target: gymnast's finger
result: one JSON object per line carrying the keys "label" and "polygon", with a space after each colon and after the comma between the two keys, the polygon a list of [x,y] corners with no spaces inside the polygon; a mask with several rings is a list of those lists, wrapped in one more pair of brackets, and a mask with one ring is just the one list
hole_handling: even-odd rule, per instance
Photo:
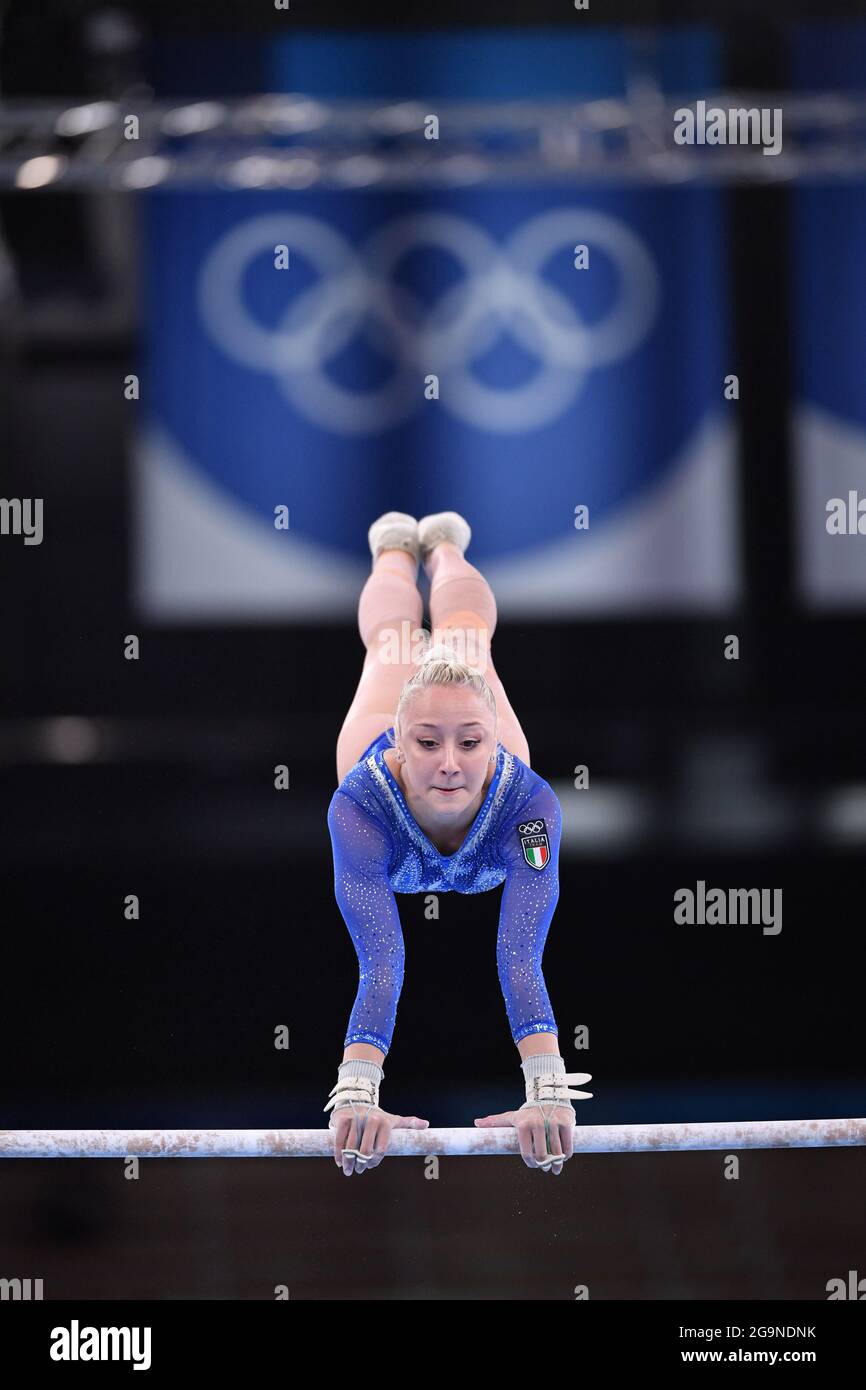
{"label": "gymnast's finger", "polygon": [[337,1130],[335,1146],[335,1156],[339,1153],[338,1162],[346,1176],[351,1175],[355,1170],[355,1151],[359,1149],[363,1136],[366,1112],[359,1109],[350,1111],[347,1106],[344,1113],[339,1115],[336,1122]]}
{"label": "gymnast's finger", "polygon": [[564,1159],[561,1137],[561,1128],[558,1123],[552,1122],[548,1125],[550,1147],[548,1157],[552,1156],[560,1161],[545,1165],[547,1169],[557,1175],[561,1172]]}
{"label": "gymnast's finger", "polygon": [[533,1152],[540,1152],[538,1135],[539,1127],[542,1135],[540,1142],[543,1149],[544,1143],[543,1134],[544,1126],[532,1112],[528,1112],[515,1122],[521,1155],[526,1166],[532,1168],[538,1166]]}
{"label": "gymnast's finger", "polygon": [[574,1148],[574,1120],[572,1115],[570,1118],[559,1125],[559,1129],[561,1140],[562,1151],[566,1161],[573,1156]]}
{"label": "gymnast's finger", "polygon": [[360,1174],[369,1168],[378,1166],[385,1154],[390,1136],[390,1126],[386,1119],[378,1112],[373,1112],[367,1119],[362,1141],[355,1147],[360,1151],[355,1154],[355,1171]]}

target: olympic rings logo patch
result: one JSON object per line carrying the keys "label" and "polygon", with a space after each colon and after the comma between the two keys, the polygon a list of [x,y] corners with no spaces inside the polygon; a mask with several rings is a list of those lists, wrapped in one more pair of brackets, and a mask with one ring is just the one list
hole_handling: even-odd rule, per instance
{"label": "olympic rings logo patch", "polygon": [[542,871],[550,861],[550,847],[544,819],[538,819],[523,823],[517,827],[524,859],[531,868]]}

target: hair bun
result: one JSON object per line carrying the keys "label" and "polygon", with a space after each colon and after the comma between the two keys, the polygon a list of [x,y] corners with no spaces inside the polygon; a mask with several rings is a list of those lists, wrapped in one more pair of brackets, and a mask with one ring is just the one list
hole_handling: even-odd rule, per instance
{"label": "hair bun", "polygon": [[471,688],[486,703],[496,726],[497,712],[495,697],[482,669],[478,668],[471,658],[468,662],[458,633],[456,641],[448,635],[435,641],[431,640],[430,644],[418,657],[415,671],[405,682],[398,701],[394,719],[395,733],[399,736],[407,701],[418,691],[429,689],[436,685]]}
{"label": "hair bun", "polygon": [[418,664],[421,665],[439,660],[443,660],[463,664],[462,657],[454,644],[446,639],[432,643],[423,654]]}

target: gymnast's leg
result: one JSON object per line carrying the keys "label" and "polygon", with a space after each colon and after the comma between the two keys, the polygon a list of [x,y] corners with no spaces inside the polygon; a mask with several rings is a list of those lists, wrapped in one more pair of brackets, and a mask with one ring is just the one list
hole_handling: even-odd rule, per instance
{"label": "gymnast's leg", "polygon": [[417,559],[404,549],[383,549],[373,563],[373,568],[360,596],[358,612],[359,631],[366,650],[362,673],[354,698],[344,721],[337,743],[337,776],[340,783],[373,739],[392,725],[402,687],[414,672],[426,639],[422,626],[423,600],[417,585]]}
{"label": "gymnast's leg", "polygon": [[529,765],[530,759],[528,743],[492,662],[491,643],[497,620],[497,609],[492,589],[480,571],[466,560],[458,544],[443,540],[431,549],[425,560],[425,568],[430,580],[430,612],[433,642],[449,631],[460,634],[460,646],[467,664],[479,667],[492,688],[497,707],[499,740],[507,750]]}

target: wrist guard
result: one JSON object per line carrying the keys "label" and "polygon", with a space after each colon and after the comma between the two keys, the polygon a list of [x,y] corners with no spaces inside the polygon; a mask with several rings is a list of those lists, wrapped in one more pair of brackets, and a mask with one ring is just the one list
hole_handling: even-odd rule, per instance
{"label": "wrist guard", "polygon": [[533,1054],[521,1063],[526,1081],[526,1100],[519,1108],[539,1107],[545,1126],[545,1156],[536,1160],[539,1167],[546,1171],[556,1164],[562,1164],[562,1156],[551,1154],[550,1126],[551,1114],[555,1107],[568,1107],[574,1116],[574,1108],[570,1100],[592,1098],[592,1093],[570,1088],[571,1084],[579,1085],[591,1079],[591,1075],[586,1073],[566,1073],[564,1059],[556,1054]]}
{"label": "wrist guard", "polygon": [[[374,1062],[361,1059],[351,1059],[339,1065],[338,1072],[338,1081],[329,1093],[330,1098],[323,1108],[325,1112],[333,1108],[334,1115],[339,1110],[359,1103],[377,1106],[379,1102],[379,1085],[384,1076],[383,1070]],[[333,1113],[329,1120],[333,1121]]]}
{"label": "wrist guard", "polygon": [[566,1072],[564,1059],[557,1054],[533,1054],[521,1063],[526,1083],[526,1099],[519,1109],[540,1104],[563,1105],[575,1110],[570,1100],[592,1098],[592,1093],[570,1088],[591,1080],[591,1074],[577,1072],[571,1073]]}

